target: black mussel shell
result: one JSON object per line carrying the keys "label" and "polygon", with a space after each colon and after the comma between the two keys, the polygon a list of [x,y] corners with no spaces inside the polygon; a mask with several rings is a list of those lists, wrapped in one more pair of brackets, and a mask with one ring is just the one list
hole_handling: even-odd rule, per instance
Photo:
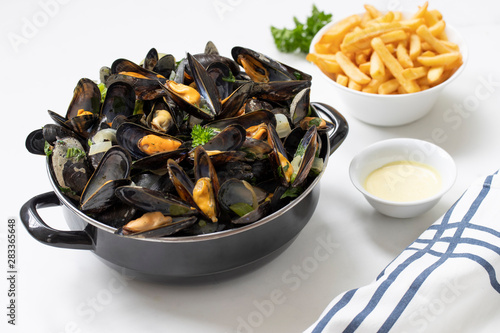
{"label": "black mussel shell", "polygon": [[79,110],[89,111],[96,115],[99,113],[101,100],[101,94],[99,88],[95,82],[87,78],[83,78],[78,81],[77,85],[74,90],[72,101],[71,101],[66,114],[66,119],[71,119],[77,116]]}
{"label": "black mussel shell", "polygon": [[129,176],[132,164],[130,154],[123,148],[119,146],[113,146],[106,152],[92,176],[89,180],[81,196],[80,203],[80,209],[85,212],[96,213],[106,209],[116,201],[115,190],[116,188],[130,184]]}
{"label": "black mussel shell", "polygon": [[122,201],[142,211],[149,212],[159,211],[165,215],[176,216],[191,216],[199,213],[196,209],[185,202],[178,199],[170,194],[163,193],[159,191],[137,186],[124,186],[116,188],[115,195]]}

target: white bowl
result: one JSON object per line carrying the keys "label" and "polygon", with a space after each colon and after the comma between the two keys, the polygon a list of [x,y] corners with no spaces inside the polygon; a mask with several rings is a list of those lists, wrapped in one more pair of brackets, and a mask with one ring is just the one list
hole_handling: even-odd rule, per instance
{"label": "white bowl", "polygon": [[[463,63],[452,76],[442,83],[424,91],[413,93],[394,95],[383,95],[361,92],[343,86],[337,83],[315,66],[320,74],[330,83],[338,98],[345,104],[343,109],[348,113],[352,114],[356,118],[366,123],[379,126],[398,126],[410,123],[419,119],[426,115],[433,107],[443,89],[458,77],[462,73],[468,58],[468,51],[463,39],[454,28],[447,25],[445,31],[449,40],[455,43],[459,46],[463,59]],[[314,54],[314,45],[319,41],[321,37],[335,22],[331,22],[325,26],[316,34],[311,43],[310,52]]]}
{"label": "white bowl", "polygon": [[[456,166],[453,159],[446,151],[434,144],[426,141],[416,139],[404,138],[396,138],[377,142],[367,147],[357,154],[351,162],[349,169],[349,175],[354,186],[363,194],[366,199],[376,210],[385,215],[398,218],[408,218],[417,216],[431,209],[451,187],[454,184],[456,176]],[[442,184],[441,189],[435,194],[427,198],[421,200],[406,202],[396,202],[382,199],[368,192],[363,185],[368,175],[373,171],[389,163],[403,160],[422,163],[434,168],[441,176]]]}

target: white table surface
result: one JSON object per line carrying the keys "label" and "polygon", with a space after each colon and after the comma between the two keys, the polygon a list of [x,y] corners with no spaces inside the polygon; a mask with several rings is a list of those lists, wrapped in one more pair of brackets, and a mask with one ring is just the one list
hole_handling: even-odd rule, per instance
{"label": "white table surface", "polygon": [[[2,98],[1,122],[3,198],[1,207],[0,252],[2,274],[7,276],[7,219],[17,220],[17,247],[16,326],[7,325],[7,277],[0,278],[1,327],[13,332],[300,332],[314,322],[331,299],[343,291],[369,283],[396,256],[452,205],[473,180],[500,168],[500,102],[500,70],[498,59],[500,52],[500,5],[492,0],[460,1],[432,0],[429,7],[441,10],[446,21],[462,34],[469,48],[470,57],[463,74],[446,89],[432,111],[422,119],[406,126],[386,128],[367,125],[350,116],[350,110],[332,95],[327,83],[301,55],[281,54],[275,47],[269,30],[270,25],[291,27],[293,15],[302,20],[310,13],[313,1],[266,1],[222,0],[170,1],[125,1],[32,0],[3,2],[0,11],[2,26],[1,50],[3,64],[0,81]],[[64,114],[77,81],[82,77],[98,79],[98,69],[121,57],[139,61],[151,47],[180,58],[187,52],[201,52],[207,40],[212,40],[226,56],[235,44],[252,48],[313,75],[312,100],[324,102],[336,107],[348,119],[350,130],[347,139],[331,157],[321,183],[321,195],[317,209],[309,223],[290,247],[272,262],[247,274],[228,280],[193,285],[157,284],[134,280],[124,280],[88,251],[59,249],[43,245],[28,235],[19,218],[19,208],[31,197],[51,190],[42,158],[29,154],[23,146],[27,133],[51,121],[47,113],[48,109]],[[355,189],[348,178],[348,165],[357,152],[372,142],[393,137],[409,137],[429,140],[441,146],[454,157],[458,168],[458,177],[453,187],[433,209],[419,217],[403,220],[389,218],[375,212]],[[315,0],[318,8],[333,13],[335,19],[363,11],[363,1],[339,1]],[[423,1],[373,1],[369,3],[382,10],[416,11]],[[51,226],[62,229],[67,228],[58,207],[41,210],[42,216]],[[443,133],[438,143],[435,134]]]}

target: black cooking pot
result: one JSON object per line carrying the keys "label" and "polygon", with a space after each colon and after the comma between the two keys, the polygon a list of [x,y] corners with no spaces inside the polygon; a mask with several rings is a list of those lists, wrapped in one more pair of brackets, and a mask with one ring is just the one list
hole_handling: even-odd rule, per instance
{"label": "black cooking pot", "polygon": [[[232,274],[250,269],[263,264],[276,256],[288,247],[307,223],[315,210],[319,197],[319,181],[323,171],[301,195],[286,206],[270,215],[254,223],[235,229],[202,235],[185,237],[169,237],[153,239],[142,239],[126,237],[114,233],[115,229],[89,217],[83,213],[59,191],[55,181],[48,172],[54,191],[35,196],[23,205],[20,212],[21,220],[28,231],[36,240],[51,246],[74,249],[90,250],[109,265],[127,275],[171,279],[185,279]],[[348,126],[344,117],[330,106],[320,103],[312,103],[317,112],[335,124],[334,130],[321,136],[324,151],[324,171],[327,165],[328,158],[338,147],[347,136]],[[62,206],[64,216],[71,231],[64,231],[53,229],[43,221],[38,213],[38,209],[59,205]]]}

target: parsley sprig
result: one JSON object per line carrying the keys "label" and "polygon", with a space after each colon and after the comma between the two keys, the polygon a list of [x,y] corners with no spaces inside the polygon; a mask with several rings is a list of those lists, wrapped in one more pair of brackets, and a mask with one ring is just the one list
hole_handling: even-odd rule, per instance
{"label": "parsley sprig", "polygon": [[202,126],[198,124],[194,126],[193,127],[191,133],[192,142],[192,146],[193,148],[199,145],[203,145],[206,143],[216,135],[216,133],[214,129],[209,127],[202,127]]}
{"label": "parsley sprig", "polygon": [[307,18],[306,23],[301,23],[295,16],[293,19],[296,26],[294,29],[289,29],[285,28],[281,29],[271,26],[271,32],[278,50],[282,52],[289,53],[295,52],[297,49],[303,53],[308,53],[311,42],[316,33],[324,26],[332,20],[332,14],[327,14],[323,11],[319,11],[315,5],[313,5],[311,16]]}

